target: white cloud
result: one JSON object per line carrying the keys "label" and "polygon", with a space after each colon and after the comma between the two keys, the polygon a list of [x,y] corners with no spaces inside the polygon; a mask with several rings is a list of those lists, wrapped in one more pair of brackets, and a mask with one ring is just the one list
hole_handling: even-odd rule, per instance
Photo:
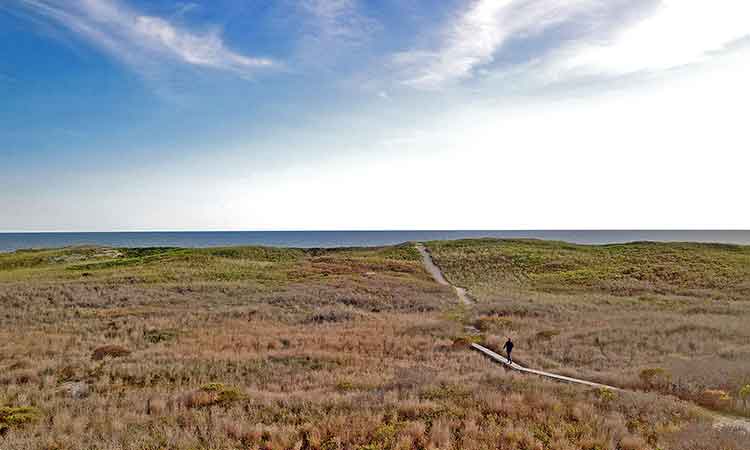
{"label": "white cloud", "polygon": [[153,47],[161,48],[177,56],[186,63],[228,69],[238,69],[272,65],[271,61],[266,59],[251,58],[230,51],[225,48],[220,37],[215,32],[203,35],[194,35],[177,29],[164,20],[156,17],[140,16],[136,18],[133,30],[145,39],[149,40]]}
{"label": "white cloud", "polygon": [[175,25],[162,18],[143,15],[116,0],[19,0],[29,9],[51,19],[140,71],[147,73],[158,68],[166,59],[189,65],[228,71],[246,75],[257,69],[274,65],[270,59],[245,56],[227,48],[217,30],[197,32]]}
{"label": "white cloud", "polygon": [[[334,229],[684,229],[747,228],[750,210],[736,207],[745,201],[748,158],[744,106],[750,99],[750,91],[743,88],[750,71],[744,55],[735,55],[721,65],[669,76],[669,82],[635,86],[592,99],[495,108],[477,108],[475,104],[445,112],[424,126],[425,132],[407,132],[384,145],[400,149],[384,156],[381,146],[356,156],[288,167],[266,174],[246,185],[227,178],[217,188],[226,206],[209,217],[232,217],[214,228],[240,223],[263,228]],[[255,201],[248,207],[247,197]]]}
{"label": "white cloud", "polygon": [[454,22],[444,31],[442,41],[436,50],[421,50],[402,52],[395,55],[394,60],[396,64],[407,68],[407,73],[404,83],[418,88],[437,88],[447,83],[471,77],[477,68],[490,64],[498,51],[509,38],[519,34],[532,35],[540,33],[549,27],[562,22],[588,8],[598,7],[599,3],[592,0],[479,0],[473,2],[467,10],[459,14]]}
{"label": "white cloud", "polygon": [[507,30],[502,29],[500,14],[513,0],[496,1],[490,0],[480,0],[458,19],[445,34],[444,41],[437,51],[426,51],[420,50],[403,52],[395,55],[394,60],[397,65],[404,66],[415,71],[408,73],[404,82],[415,87],[434,88],[453,80],[468,77],[474,68],[490,62],[496,50],[508,35]]}
{"label": "white cloud", "polygon": [[369,49],[368,45],[373,42],[373,37],[380,28],[379,22],[372,17],[368,16],[361,0],[283,0],[287,7],[281,9],[285,23],[291,27],[280,32],[295,39],[295,53],[290,57],[296,70],[302,72],[316,72],[341,73],[341,68],[355,60],[354,54],[361,56]]}
{"label": "white cloud", "polygon": [[317,67],[329,68],[336,64],[348,61],[347,55],[353,50],[360,50],[370,43],[374,34],[379,28],[379,23],[365,14],[359,0],[287,0],[293,2],[292,12],[300,19],[300,26],[301,38],[298,43],[298,53],[296,57],[299,66],[307,68]]}
{"label": "white cloud", "polygon": [[[475,0],[459,13],[443,33],[436,48],[411,50],[396,54],[393,61],[403,70],[402,83],[418,88],[433,89],[494,71],[515,72],[521,67],[521,75],[547,82],[561,81],[583,75],[614,76],[642,71],[659,71],[697,62],[734,41],[750,34],[750,4],[743,0],[720,0],[713,2],[698,0],[647,0],[629,1],[613,0],[605,2],[597,0]],[[491,64],[506,57],[510,62],[494,69]],[[569,35],[562,37],[553,33],[567,27]],[[520,49],[509,44],[526,43]]]}
{"label": "white cloud", "polygon": [[299,5],[304,11],[314,17],[319,33],[326,38],[337,39],[359,39],[362,30],[360,26],[365,21],[358,12],[357,3],[355,0],[302,0]]}
{"label": "white cloud", "polygon": [[572,46],[557,64],[560,70],[572,69],[609,74],[620,74],[641,71],[664,70],[704,60],[710,53],[721,50],[730,43],[750,34],[750,3],[744,0],[716,0],[709,2],[698,0],[662,0],[653,14],[625,29],[611,40],[600,42],[583,42]]}
{"label": "white cloud", "polygon": [[[685,70],[665,73],[662,81],[625,86],[623,90],[562,101],[543,98],[520,105],[505,101],[501,107],[466,104],[419,110],[419,120],[390,107],[367,119],[355,113],[327,122],[323,128],[345,130],[338,145],[294,135],[303,128],[296,122],[289,125],[288,132],[275,135],[271,146],[251,139],[232,157],[220,149],[180,161],[157,160],[154,166],[130,171],[115,166],[107,170],[76,171],[56,170],[44,175],[55,182],[38,185],[21,176],[0,177],[0,207],[17,212],[0,224],[5,229],[57,229],[80,230],[144,229],[656,229],[745,229],[750,221],[750,209],[737,206],[747,203],[748,134],[744,109],[750,100],[746,80],[750,77],[749,48]],[[276,149],[305,147],[305,157],[283,155]],[[280,155],[277,163],[271,164],[258,148],[267,145],[268,154]],[[391,118],[383,126],[376,120],[385,110]],[[352,126],[355,121],[367,122],[374,130]],[[125,181],[139,179],[136,187]],[[92,192],[92,184],[103,188]]]}

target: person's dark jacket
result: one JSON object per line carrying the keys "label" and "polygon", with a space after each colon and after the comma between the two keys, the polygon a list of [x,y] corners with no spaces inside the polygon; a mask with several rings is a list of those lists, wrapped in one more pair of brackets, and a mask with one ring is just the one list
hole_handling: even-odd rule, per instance
{"label": "person's dark jacket", "polygon": [[507,350],[505,351],[511,352],[514,346],[513,342],[509,340],[504,344],[503,349],[503,350]]}

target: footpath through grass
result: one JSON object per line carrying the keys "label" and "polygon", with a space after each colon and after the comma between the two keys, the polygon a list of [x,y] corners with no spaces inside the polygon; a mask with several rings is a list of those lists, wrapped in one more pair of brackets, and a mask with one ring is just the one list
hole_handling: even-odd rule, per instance
{"label": "footpath through grass", "polygon": [[480,328],[495,347],[501,346],[506,336],[515,336],[518,357],[531,365],[620,386],[673,394],[716,410],[749,415],[747,390],[750,383],[750,281],[750,247],[712,244],[674,243],[639,243],[591,246],[548,241],[480,239],[428,243],[434,259],[453,283],[468,288],[480,303],[467,321]]}
{"label": "footpath through grass", "polygon": [[[399,449],[604,450],[682,449],[685,441],[707,449],[746,450],[746,435],[716,431],[692,404],[664,394],[672,383],[724,403],[724,394],[736,402],[738,381],[747,374],[746,308],[737,265],[724,261],[722,284],[712,288],[700,277],[683,285],[657,282],[633,295],[607,289],[610,275],[588,276],[585,282],[561,283],[548,276],[558,269],[533,269],[559,253],[553,264],[568,264],[578,250],[555,250],[563,244],[513,243],[509,253],[502,242],[431,243],[431,249],[450,279],[471,289],[479,305],[459,305],[452,289],[433,282],[413,245],[363,249],[310,250],[251,247],[199,249],[161,248],[141,249],[85,247],[14,252],[0,256],[0,448],[37,450],[204,449]],[[649,387],[646,393],[615,393],[553,383],[505,372],[466,349],[469,342],[501,340],[507,332],[517,334],[519,359],[540,365],[564,367],[602,379]],[[725,378],[705,370],[707,389],[698,389],[691,358],[707,361],[713,354]],[[582,259],[570,270],[598,269],[599,262]],[[693,371],[684,379],[679,360]]]}

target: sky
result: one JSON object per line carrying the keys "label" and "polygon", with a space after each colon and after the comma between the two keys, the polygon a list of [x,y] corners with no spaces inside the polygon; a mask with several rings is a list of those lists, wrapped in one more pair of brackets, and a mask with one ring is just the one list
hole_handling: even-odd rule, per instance
{"label": "sky", "polygon": [[749,188],[750,2],[743,0],[275,0],[0,0],[0,231],[503,229],[655,229],[750,228]]}

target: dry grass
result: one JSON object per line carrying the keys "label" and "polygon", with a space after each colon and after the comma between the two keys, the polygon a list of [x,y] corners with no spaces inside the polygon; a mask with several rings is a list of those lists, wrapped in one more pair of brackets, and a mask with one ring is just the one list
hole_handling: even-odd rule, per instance
{"label": "dry grass", "polygon": [[749,415],[750,411],[740,393],[750,381],[750,281],[750,247],[722,245],[637,243],[624,245],[586,246],[530,240],[469,240],[431,243],[430,249],[449,279],[469,289],[480,302],[470,320],[489,335],[489,342],[500,348],[506,335],[513,335],[517,344],[515,357],[531,365],[590,378],[625,387],[669,393],[714,409]]}
{"label": "dry grass", "polygon": [[[535,317],[543,323],[535,332],[562,330],[538,334],[539,342],[552,343],[571,332],[553,325],[562,314],[530,303],[527,315],[511,314],[508,324],[488,301],[477,312],[457,305],[452,290],[436,285],[422,268],[419,256],[410,246],[365,250],[282,250],[249,248],[194,250],[65,249],[0,255],[0,447],[4,449],[219,449],[242,448],[285,449],[600,449],[711,448],[716,439],[705,418],[687,402],[657,393],[620,394],[552,383],[504,372],[460,344],[476,339],[464,327],[479,317],[488,333]],[[723,450],[745,450],[742,433],[724,432]],[[538,358],[522,345],[518,356]],[[701,447],[679,446],[688,441]]]}

